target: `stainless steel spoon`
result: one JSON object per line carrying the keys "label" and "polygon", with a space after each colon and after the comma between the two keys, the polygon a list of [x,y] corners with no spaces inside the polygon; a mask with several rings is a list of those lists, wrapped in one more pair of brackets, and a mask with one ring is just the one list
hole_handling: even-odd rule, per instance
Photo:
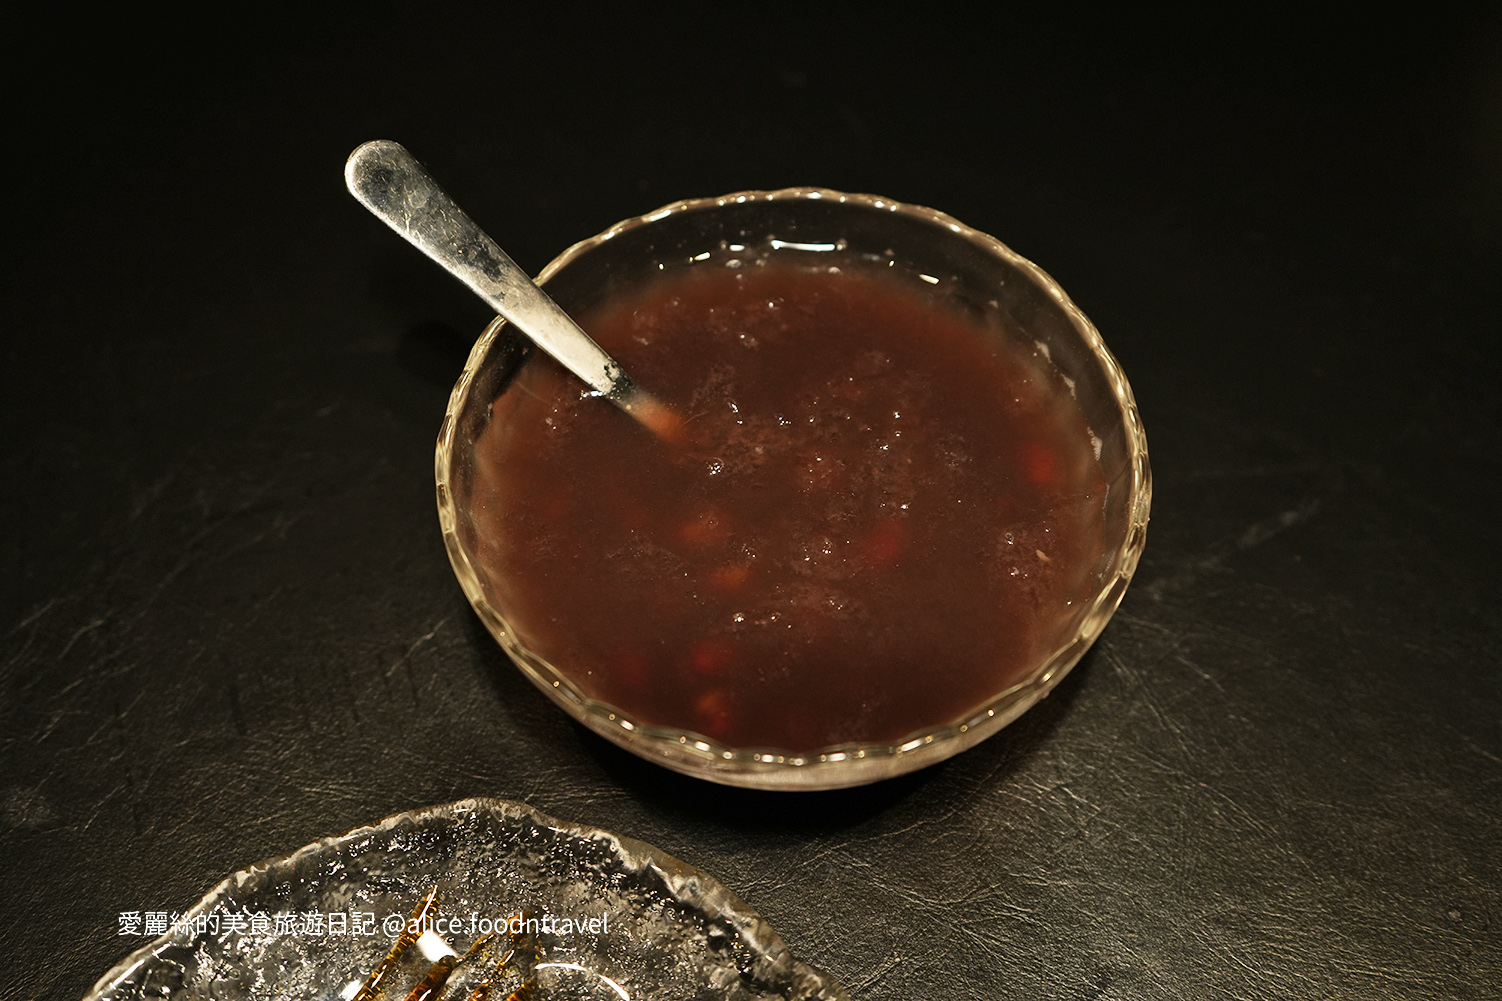
{"label": "stainless steel spoon", "polygon": [[363,144],[350,155],[344,172],[349,191],[371,212],[477,294],[499,314],[596,391],[664,439],[674,439],[682,432],[682,419],[640,387],[488,236],[469,218],[404,147],[393,141],[379,140]]}

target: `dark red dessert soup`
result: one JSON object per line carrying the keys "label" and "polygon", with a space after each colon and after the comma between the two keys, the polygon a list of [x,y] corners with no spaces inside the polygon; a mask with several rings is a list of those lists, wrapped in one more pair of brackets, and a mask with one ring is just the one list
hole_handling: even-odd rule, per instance
{"label": "dark red dessert soup", "polygon": [[1097,589],[1105,487],[1094,440],[1067,383],[1031,345],[985,330],[912,282],[874,268],[806,264],[808,254],[774,254],[732,266],[718,260],[664,274],[655,284],[620,294],[581,318],[583,327],[637,379],[686,418],[687,441],[663,442],[544,357],[535,357],[496,403],[477,452],[473,499],[480,570],[495,605],[522,641],[591,697],[609,703],[635,722],[694,731],[727,745],[804,752],[851,742],[892,742],[961,720],[1028,675],[1062,642]]}

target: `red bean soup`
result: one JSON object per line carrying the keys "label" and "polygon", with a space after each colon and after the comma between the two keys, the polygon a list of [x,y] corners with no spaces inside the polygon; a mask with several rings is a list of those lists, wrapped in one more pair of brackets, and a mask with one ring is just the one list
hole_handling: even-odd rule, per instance
{"label": "red bean soup", "polygon": [[1070,634],[1081,607],[1098,591],[1106,488],[1095,441],[1069,385],[1034,344],[946,306],[916,277],[826,255],[772,254],[753,260],[714,261],[666,272],[652,284],[617,293],[579,321],[634,377],[686,419],[684,441],[662,441],[546,359],[535,356],[492,406],[492,418],[476,449],[472,504],[479,571],[517,638],[593,698],[609,703],[635,722],[696,732],[728,746],[805,752],[851,742],[890,743],[964,718],[1025,677]]}

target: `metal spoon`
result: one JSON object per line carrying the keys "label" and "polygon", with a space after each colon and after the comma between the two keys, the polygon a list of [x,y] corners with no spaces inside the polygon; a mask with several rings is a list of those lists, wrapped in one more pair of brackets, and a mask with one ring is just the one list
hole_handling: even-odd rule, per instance
{"label": "metal spoon", "polygon": [[675,440],[682,432],[682,419],[640,387],[488,236],[469,218],[404,147],[393,141],[379,140],[363,144],[350,155],[344,172],[349,191],[371,212],[477,294],[498,313],[592,388],[664,439]]}

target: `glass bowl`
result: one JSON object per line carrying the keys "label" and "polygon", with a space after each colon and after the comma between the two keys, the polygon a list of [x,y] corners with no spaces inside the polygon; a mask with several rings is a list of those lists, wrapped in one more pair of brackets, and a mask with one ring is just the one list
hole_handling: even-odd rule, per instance
{"label": "glass bowl", "polygon": [[[485,934],[496,934],[455,970],[438,997],[463,1000],[491,979],[482,996],[595,999],[710,998],[738,1001],[848,1001],[848,995],[830,976],[794,957],[769,923],[715,878],[645,843],[548,817],[519,802],[471,799],[401,814],[241,870],[222,881],[185,914],[172,913],[170,929],[104,974],[84,1001],[139,1001],[164,998],[242,1001],[287,998],[348,1001],[387,954],[415,905],[432,892],[436,907],[425,924],[448,949],[464,954]],[[433,961],[418,942],[405,950],[383,980],[381,997],[396,1001],[429,973]],[[137,931],[151,927],[152,913],[133,912]],[[501,971],[496,963],[514,944],[518,951]],[[516,931],[531,932],[531,943],[516,942]],[[528,979],[536,991],[517,990]]]}
{"label": "glass bowl", "polygon": [[[621,223],[568,249],[546,267],[538,280],[570,315],[580,316],[625,290],[638,289],[667,272],[706,261],[711,267],[755,255],[829,255],[830,260],[870,262],[924,283],[945,309],[977,319],[979,336],[1007,338],[1051,372],[1050,379],[1077,402],[1104,478],[1101,546],[1088,572],[1089,596],[1075,603],[1027,673],[958,718],[941,720],[896,740],[846,743],[809,750],[730,746],[700,732],[653,725],[589,695],[569,674],[524,643],[501,588],[480,559],[485,522],[476,517],[477,448],[492,421],[504,421],[509,408],[496,406],[530,364],[550,364],[500,318],[490,324],[474,347],[450,399],[436,450],[437,499],[444,541],[458,580],[481,620],[528,678],[563,709],[590,729],[633,753],[684,773],[724,784],[761,789],[832,789],[889,778],[948,758],[995,733],[1047,694],[1080,659],[1117,609],[1138,562],[1145,540],[1151,489],[1145,436],[1127,379],[1094,327],[1049,275],[996,240],[936,211],[880,198],[807,187],[678,202]],[[943,650],[933,650],[933,658],[942,668]]]}

